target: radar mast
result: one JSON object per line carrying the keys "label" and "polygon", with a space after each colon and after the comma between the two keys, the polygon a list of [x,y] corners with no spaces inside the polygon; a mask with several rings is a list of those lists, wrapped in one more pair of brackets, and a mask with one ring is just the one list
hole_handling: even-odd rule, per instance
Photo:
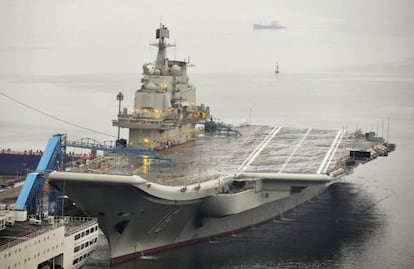
{"label": "radar mast", "polygon": [[166,39],[170,37],[168,28],[164,25],[160,24],[160,28],[156,29],[156,39],[158,39],[158,43],[154,43],[150,45],[157,47],[158,47],[158,51],[157,56],[155,63],[155,67],[159,69],[163,75],[167,72],[168,64],[167,51],[165,50],[169,47],[172,47],[176,45],[167,44]]}

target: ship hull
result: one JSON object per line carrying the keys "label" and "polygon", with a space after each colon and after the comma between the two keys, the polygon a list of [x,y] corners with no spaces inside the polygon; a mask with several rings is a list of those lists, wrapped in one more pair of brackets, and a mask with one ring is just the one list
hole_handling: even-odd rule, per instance
{"label": "ship hull", "polygon": [[20,174],[24,175],[29,172],[35,170],[38,163],[39,163],[42,154],[38,154],[10,153],[0,153],[0,175],[10,175],[15,176]]}
{"label": "ship hull", "polygon": [[203,211],[203,206],[209,198],[180,201],[174,201],[157,198],[132,185],[124,184],[107,184],[76,182],[66,182],[64,187],[60,186],[89,215],[97,217],[100,227],[108,239],[111,251],[111,264],[120,263],[139,256],[147,255],[213,238],[240,232],[246,229],[273,219],[320,194],[333,182],[315,184],[304,189],[299,193],[290,194],[286,187],[282,197],[236,214],[230,214],[223,216],[213,216]]}

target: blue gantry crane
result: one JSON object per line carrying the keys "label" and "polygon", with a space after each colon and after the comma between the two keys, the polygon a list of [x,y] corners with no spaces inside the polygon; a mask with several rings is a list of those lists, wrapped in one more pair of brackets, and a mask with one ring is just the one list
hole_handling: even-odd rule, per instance
{"label": "blue gantry crane", "polygon": [[42,210],[41,206],[43,197],[42,194],[43,187],[46,180],[46,174],[51,171],[60,169],[64,167],[64,162],[66,146],[65,145],[66,135],[56,134],[51,137],[35,171],[31,173],[27,174],[24,184],[20,192],[16,202],[16,209],[21,210],[26,209],[29,214],[41,214],[40,210]]}

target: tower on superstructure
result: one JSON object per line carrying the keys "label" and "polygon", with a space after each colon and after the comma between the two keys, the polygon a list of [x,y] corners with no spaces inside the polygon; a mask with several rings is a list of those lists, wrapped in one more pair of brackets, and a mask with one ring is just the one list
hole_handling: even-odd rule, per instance
{"label": "tower on superstructure", "polygon": [[162,25],[156,31],[157,43],[151,44],[158,48],[157,56],[154,63],[147,63],[143,65],[143,72],[141,82],[141,87],[135,92],[134,107],[130,113],[125,108],[113,122],[113,126],[129,129],[129,134],[128,145],[135,148],[152,149],[162,149],[171,146],[188,142],[195,138],[195,125],[198,121],[210,118],[208,106],[196,104],[196,88],[189,81],[187,70],[188,63],[185,61],[169,60],[167,56],[167,48],[171,46],[166,40],[170,34],[168,28]]}

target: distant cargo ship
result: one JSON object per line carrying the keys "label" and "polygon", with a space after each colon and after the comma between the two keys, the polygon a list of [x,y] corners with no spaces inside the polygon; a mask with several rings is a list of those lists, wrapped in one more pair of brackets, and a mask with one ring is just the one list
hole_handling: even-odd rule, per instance
{"label": "distant cargo ship", "polygon": [[253,28],[254,30],[271,29],[282,29],[286,28],[286,27],[282,25],[278,22],[277,21],[273,21],[269,24],[253,24]]}

